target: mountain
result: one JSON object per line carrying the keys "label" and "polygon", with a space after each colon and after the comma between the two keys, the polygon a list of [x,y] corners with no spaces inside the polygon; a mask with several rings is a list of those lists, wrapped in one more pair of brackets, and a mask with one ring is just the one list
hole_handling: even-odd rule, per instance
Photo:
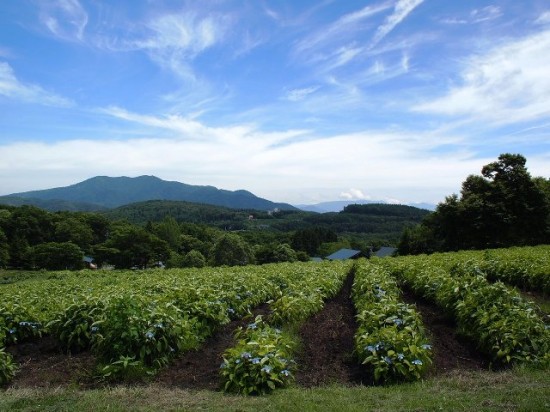
{"label": "mountain", "polygon": [[113,208],[132,203],[150,200],[174,200],[208,204],[238,209],[272,210],[277,208],[283,210],[296,210],[294,206],[283,203],[275,203],[257,196],[245,190],[230,191],[216,188],[212,186],[202,186],[190,185],[174,181],[166,181],[154,176],[124,177],[116,177],[98,176],[70,186],[11,194],[9,198],[17,197],[29,200],[29,203],[33,199],[91,204],[98,208]]}
{"label": "mountain", "polygon": [[0,204],[12,206],[32,205],[51,212],[61,211],[82,212],[92,212],[105,210],[109,209],[97,204],[77,202],[55,199],[26,198],[9,195],[10,196],[0,196]]}
{"label": "mountain", "polygon": [[[331,201],[308,205],[294,205],[299,209],[304,211],[308,211],[321,213],[334,212],[339,212],[343,210],[346,206],[353,204],[391,204],[387,202],[382,200],[367,200],[357,199],[355,200]],[[429,210],[434,211],[437,205],[426,203],[407,203],[406,206],[412,206],[417,208]]]}

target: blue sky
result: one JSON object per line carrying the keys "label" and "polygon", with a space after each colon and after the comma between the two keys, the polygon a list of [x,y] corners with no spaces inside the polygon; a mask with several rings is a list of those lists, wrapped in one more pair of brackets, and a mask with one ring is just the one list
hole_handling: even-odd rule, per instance
{"label": "blue sky", "polygon": [[164,179],[234,190],[243,188],[267,199],[297,204],[344,199],[379,199],[404,202],[439,202],[452,193],[458,193],[462,181],[505,152],[524,154],[531,175],[550,177],[550,4],[547,0],[457,1],[415,0],[362,1],[229,0],[181,1],[20,0],[0,2],[0,194],[69,185],[96,175],[119,176],[155,175]]}

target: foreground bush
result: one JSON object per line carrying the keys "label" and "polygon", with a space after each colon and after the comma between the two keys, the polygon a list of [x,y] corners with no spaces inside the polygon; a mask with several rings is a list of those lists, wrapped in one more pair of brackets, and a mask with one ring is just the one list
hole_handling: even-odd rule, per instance
{"label": "foreground bush", "polygon": [[295,344],[290,337],[280,330],[270,326],[263,321],[260,315],[245,328],[241,328],[236,332],[237,344],[224,353],[223,362],[220,367],[220,373],[224,383],[224,391],[240,393],[247,395],[256,395],[269,393],[279,387],[285,387],[293,379],[294,361],[291,359]]}
{"label": "foreground bush", "polygon": [[380,266],[374,265],[366,261],[361,261],[356,265],[355,279],[353,287],[353,297],[357,312],[358,329],[355,336],[355,349],[358,359],[370,372],[375,382],[382,383],[419,380],[431,362],[431,346],[428,344],[421,319],[414,307],[400,301],[400,291],[395,281],[386,269]]}

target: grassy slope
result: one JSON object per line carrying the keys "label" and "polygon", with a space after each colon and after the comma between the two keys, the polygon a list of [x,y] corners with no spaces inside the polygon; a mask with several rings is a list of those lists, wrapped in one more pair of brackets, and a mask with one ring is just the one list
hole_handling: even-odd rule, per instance
{"label": "grassy slope", "polygon": [[4,390],[0,397],[0,411],[108,411],[208,410],[217,411],[362,411],[368,410],[397,411],[413,410],[418,411],[442,410],[447,411],[501,411],[516,410],[541,411],[550,409],[550,374],[546,371],[535,371],[523,369],[517,369],[512,371],[464,373],[411,384],[405,384],[388,387],[356,387],[348,388],[339,386],[311,389],[292,388],[278,391],[272,395],[260,397],[247,397],[227,395],[217,392],[172,389],[151,385],[132,387],[125,386],[85,391],[68,388],[31,389],[25,388]]}

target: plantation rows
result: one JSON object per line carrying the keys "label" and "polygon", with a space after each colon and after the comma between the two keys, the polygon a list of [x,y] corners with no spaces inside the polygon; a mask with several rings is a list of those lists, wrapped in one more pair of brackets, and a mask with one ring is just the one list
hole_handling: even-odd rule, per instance
{"label": "plantation rows", "polygon": [[[338,263],[317,265],[299,264],[286,264],[214,269],[134,272],[59,272],[47,274],[47,279],[31,279],[21,282],[2,286],[0,310],[0,347],[40,338],[44,333],[54,336],[63,350],[73,352],[92,350],[98,360],[97,373],[105,379],[123,379],[142,374],[152,374],[180,353],[196,348],[219,327],[244,316],[253,308],[268,301],[271,305],[273,321],[281,322],[303,319],[322,306],[323,300],[339,289],[349,269],[349,264]],[[0,352],[0,383],[11,380],[16,367],[3,348]]]}
{"label": "plantation rows", "polygon": [[[257,317],[236,332],[236,344],[225,351],[220,367],[220,374],[225,390],[242,393],[266,393],[290,383],[298,366],[294,359],[300,343],[292,329],[322,309],[325,301],[338,293],[346,278],[353,272],[352,296],[356,311],[355,356],[376,383],[419,380],[432,363],[432,347],[416,307],[402,302],[400,286],[409,288],[417,296],[432,302],[455,321],[460,333],[466,337],[495,364],[528,363],[546,367],[550,364],[550,331],[533,306],[512,289],[497,280],[547,293],[550,270],[548,246],[477,252],[468,252],[350,262],[300,263],[241,267],[134,272],[51,272],[0,287],[0,348],[37,339],[44,335],[53,335],[61,349],[68,352],[92,351],[97,359],[96,375],[106,380],[122,380],[154,373],[167,365],[179,354],[198,348],[213,332],[234,319],[241,319],[262,304],[269,304],[269,314]],[[7,351],[0,349],[0,384],[12,379],[17,367]]]}

